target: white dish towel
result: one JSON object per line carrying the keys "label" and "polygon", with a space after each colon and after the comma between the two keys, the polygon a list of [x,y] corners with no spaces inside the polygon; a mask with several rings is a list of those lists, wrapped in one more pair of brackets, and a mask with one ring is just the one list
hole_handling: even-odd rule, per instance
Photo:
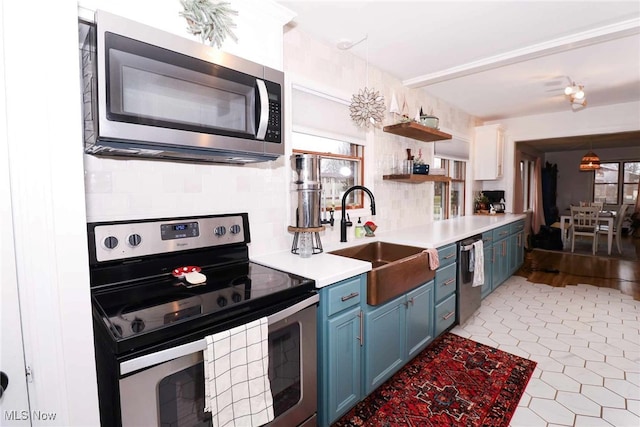
{"label": "white dish towel", "polygon": [[268,321],[265,317],[257,320],[217,334],[206,336],[207,348],[203,351],[205,374],[205,411],[211,412],[213,427],[257,427],[274,420],[273,402],[268,375]]}
{"label": "white dish towel", "polygon": [[475,287],[483,285],[485,280],[484,277],[484,255],[483,242],[484,241],[480,240],[473,243],[474,259],[474,263],[473,267],[474,275],[472,286]]}

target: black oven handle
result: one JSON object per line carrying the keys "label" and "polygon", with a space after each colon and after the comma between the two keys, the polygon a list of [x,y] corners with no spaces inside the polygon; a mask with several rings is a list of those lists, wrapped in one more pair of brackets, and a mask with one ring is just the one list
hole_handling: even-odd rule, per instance
{"label": "black oven handle", "polygon": [[[207,346],[206,337],[199,340],[138,357],[138,358],[128,360],[120,363],[120,374],[124,375],[187,355],[205,350]],[[319,302],[319,294],[314,295],[273,314],[267,316],[269,325],[272,325],[298,312]]]}

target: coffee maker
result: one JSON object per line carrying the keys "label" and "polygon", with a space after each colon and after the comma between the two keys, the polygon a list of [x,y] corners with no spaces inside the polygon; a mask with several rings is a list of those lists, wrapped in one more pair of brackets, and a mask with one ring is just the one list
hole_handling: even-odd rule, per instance
{"label": "coffee maker", "polygon": [[488,198],[489,202],[489,206],[497,213],[505,213],[505,200],[504,198],[505,194],[505,190],[491,190],[489,191],[483,191],[483,194]]}

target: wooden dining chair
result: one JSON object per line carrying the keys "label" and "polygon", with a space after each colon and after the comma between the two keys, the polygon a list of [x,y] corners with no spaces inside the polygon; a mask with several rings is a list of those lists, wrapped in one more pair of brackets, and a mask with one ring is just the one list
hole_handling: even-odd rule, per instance
{"label": "wooden dining chair", "polygon": [[571,252],[574,252],[575,246],[575,240],[577,236],[591,237],[593,241],[592,244],[592,253],[595,255],[598,243],[598,234],[599,230],[598,223],[600,208],[591,206],[583,207],[571,206],[570,211],[571,209]]}
{"label": "wooden dining chair", "polygon": [[[629,205],[623,203],[616,212],[612,234],[615,239],[617,248],[619,253],[622,254],[621,245],[622,223],[623,223],[626,212]],[[608,231],[608,225],[600,225],[600,231]]]}

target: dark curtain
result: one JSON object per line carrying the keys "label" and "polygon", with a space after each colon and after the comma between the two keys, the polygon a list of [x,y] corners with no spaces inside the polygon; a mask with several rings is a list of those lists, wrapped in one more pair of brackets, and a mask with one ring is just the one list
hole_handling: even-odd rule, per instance
{"label": "dark curtain", "polygon": [[546,162],[545,167],[541,169],[542,179],[542,199],[545,222],[547,225],[551,225],[559,220],[559,212],[556,204],[557,190],[557,181],[558,171],[557,164],[552,164]]}

